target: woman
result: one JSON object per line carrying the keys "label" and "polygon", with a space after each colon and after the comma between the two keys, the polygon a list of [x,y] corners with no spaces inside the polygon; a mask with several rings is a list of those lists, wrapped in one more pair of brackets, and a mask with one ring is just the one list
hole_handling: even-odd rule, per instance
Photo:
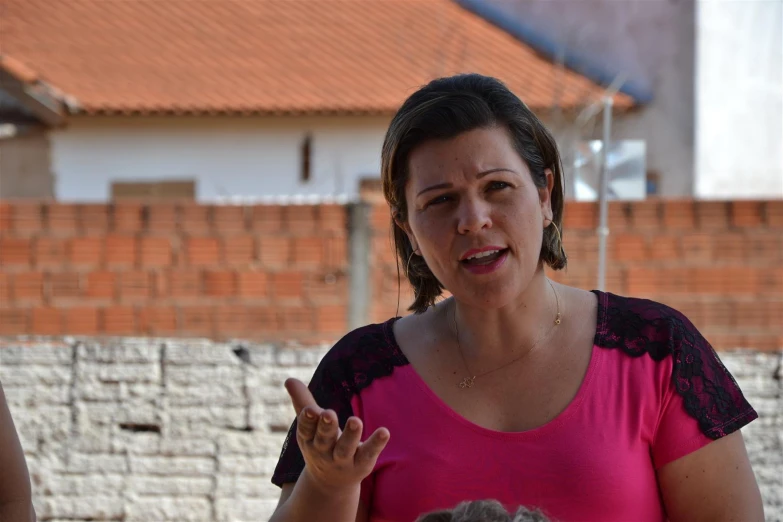
{"label": "woman", "polygon": [[[462,501],[495,498],[509,508],[524,504],[560,521],[763,521],[762,503],[739,429],[757,416],[708,343],[682,314],[658,303],[555,284],[546,277],[544,265],[556,270],[567,266],[560,232],[563,209],[562,168],[555,141],[531,111],[499,81],[474,74],[435,80],[408,98],[392,121],[382,150],[383,191],[393,213],[396,250],[416,296],[411,315],[351,331],[323,358],[308,388],[294,379],[285,383],[297,413],[272,481],[283,487],[274,521],[412,521],[421,513],[448,508]],[[444,288],[454,297],[438,301]]]}
{"label": "woman", "polygon": [[2,387],[0,385],[0,522],[35,522],[36,518],[32,502],[31,485],[23,450],[17,435]]}

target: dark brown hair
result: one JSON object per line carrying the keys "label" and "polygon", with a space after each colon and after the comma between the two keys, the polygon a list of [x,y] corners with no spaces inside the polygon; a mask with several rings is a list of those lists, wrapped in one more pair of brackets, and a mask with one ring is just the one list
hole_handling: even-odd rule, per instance
{"label": "dark brown hair", "polygon": [[[382,182],[384,195],[391,209],[392,217],[401,222],[406,222],[409,216],[404,192],[408,179],[408,164],[410,155],[414,149],[431,140],[448,140],[468,131],[481,128],[501,127],[508,130],[514,148],[529,168],[534,184],[539,188],[546,187],[545,169],[551,169],[554,177],[554,185],[551,197],[554,224],[561,232],[564,193],[562,164],[556,143],[553,137],[530,109],[499,80],[476,74],[465,74],[434,80],[413,94],[406,100],[393,118],[385,137],[382,152]],[[419,313],[424,312],[442,293],[443,287],[420,256],[412,254],[412,246],[404,230],[393,222],[393,238],[398,257],[414,290],[415,300],[409,310]],[[546,227],[539,259],[555,270],[565,268],[567,261],[560,235],[551,227]]]}
{"label": "dark brown hair", "polygon": [[521,506],[512,516],[499,502],[492,500],[484,500],[480,501],[463,502],[451,510],[437,511],[420,516],[416,522],[549,522],[548,518],[538,510],[532,511]]}

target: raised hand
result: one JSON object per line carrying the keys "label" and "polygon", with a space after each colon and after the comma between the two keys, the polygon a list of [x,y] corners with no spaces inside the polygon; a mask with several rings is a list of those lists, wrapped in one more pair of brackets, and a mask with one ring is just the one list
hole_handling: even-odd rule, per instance
{"label": "raised hand", "polygon": [[365,441],[361,442],[363,424],[359,418],[353,416],[348,419],[344,431],[339,428],[337,414],[332,410],[324,410],[318,405],[307,387],[301,381],[292,378],[286,380],[285,385],[297,414],[298,425],[296,435],[298,444],[306,464],[305,470],[319,487],[325,490],[341,490],[357,486],[370,474],[381,452],[385,447],[390,437],[389,431],[385,428],[379,428]]}

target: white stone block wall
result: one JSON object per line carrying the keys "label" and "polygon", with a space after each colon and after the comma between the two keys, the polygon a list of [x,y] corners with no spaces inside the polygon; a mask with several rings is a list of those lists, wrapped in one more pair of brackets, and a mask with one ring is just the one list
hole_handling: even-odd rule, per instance
{"label": "white stone block wall", "polygon": [[[25,450],[33,484],[36,509],[41,521],[254,521],[267,520],[276,504],[279,490],[269,482],[293,413],[282,383],[289,375],[307,381],[327,348],[289,348],[238,343],[216,343],[202,340],[126,339],[101,340],[0,340],[0,378]],[[744,430],[748,450],[764,496],[768,521],[783,521],[783,386],[780,353],[722,352],[722,358],[762,417]]]}

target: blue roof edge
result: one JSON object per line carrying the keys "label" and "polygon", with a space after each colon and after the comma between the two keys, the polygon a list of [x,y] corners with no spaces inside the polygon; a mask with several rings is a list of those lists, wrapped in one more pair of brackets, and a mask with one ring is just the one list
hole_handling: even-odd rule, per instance
{"label": "blue roof edge", "polygon": [[[553,60],[558,58],[558,47],[555,42],[523,22],[505,13],[499,8],[480,0],[452,0],[457,4],[494,25]],[[603,86],[609,86],[615,78],[615,73],[597,64],[595,60],[581,53],[567,52],[564,58],[564,66],[586,77]],[[653,100],[653,92],[648,88],[628,78],[619,91],[633,98],[636,104],[646,104]]]}

